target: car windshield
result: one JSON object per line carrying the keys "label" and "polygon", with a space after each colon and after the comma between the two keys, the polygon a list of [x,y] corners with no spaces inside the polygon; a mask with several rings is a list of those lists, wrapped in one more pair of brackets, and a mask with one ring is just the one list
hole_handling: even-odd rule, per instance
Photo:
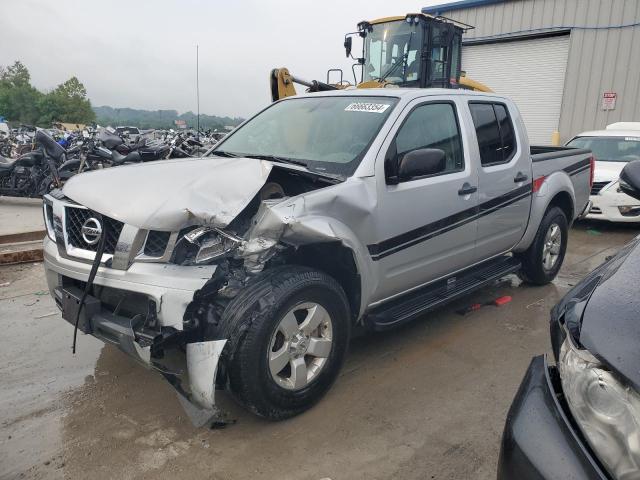
{"label": "car windshield", "polygon": [[354,96],[320,96],[289,99],[273,104],[227,136],[210,154],[214,155],[256,157],[301,164],[312,170],[336,175],[347,176],[353,173],[398,100],[394,97]]}
{"label": "car windshield", "polygon": [[622,136],[616,137],[605,136],[599,137],[577,137],[570,141],[567,145],[573,147],[590,149],[593,153],[596,159],[600,161],[621,162],[628,162],[636,160],[640,160],[640,135],[636,136]]}

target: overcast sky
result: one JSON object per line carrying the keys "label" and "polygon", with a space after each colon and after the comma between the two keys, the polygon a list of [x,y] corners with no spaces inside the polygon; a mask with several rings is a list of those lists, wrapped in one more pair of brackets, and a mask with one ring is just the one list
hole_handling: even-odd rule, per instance
{"label": "overcast sky", "polygon": [[358,21],[419,11],[422,7],[447,2],[440,0],[407,0],[325,1],[297,0],[293,2],[270,0],[203,1],[193,0],[111,0],[102,2],[81,0],[2,0],[0,7],[0,65],[7,65],[18,59],[29,68],[34,86],[47,91],[75,74],[84,84],[93,105],[150,109],[196,110],[195,79],[195,45],[200,45],[200,109],[202,113],[246,117],[270,102],[268,76],[271,68],[285,66],[294,74],[303,78],[325,80],[327,68],[341,67],[352,80],[351,62],[346,61],[342,44],[344,33],[354,31]]}

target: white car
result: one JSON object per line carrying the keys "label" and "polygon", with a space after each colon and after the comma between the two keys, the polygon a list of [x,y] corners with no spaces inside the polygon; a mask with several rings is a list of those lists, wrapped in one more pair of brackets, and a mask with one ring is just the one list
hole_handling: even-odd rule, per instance
{"label": "white car", "polygon": [[620,173],[623,168],[629,161],[640,160],[640,122],[619,122],[607,126],[605,130],[584,132],[578,135],[568,142],[567,146],[590,149],[593,153],[596,160],[593,185],[590,197],[592,204],[591,209],[585,218],[618,222],[640,222],[640,202],[620,191],[618,182]]}

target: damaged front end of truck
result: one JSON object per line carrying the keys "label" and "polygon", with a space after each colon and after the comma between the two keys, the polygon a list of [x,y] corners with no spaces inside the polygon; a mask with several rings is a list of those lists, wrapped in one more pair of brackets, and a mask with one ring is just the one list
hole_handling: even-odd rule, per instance
{"label": "damaged front end of truck", "polygon": [[[348,186],[339,178],[311,172],[303,168],[248,158],[209,158],[147,165],[144,171],[135,166],[87,174],[69,181],[64,189],[46,197],[44,206],[48,237],[45,241],[45,266],[50,289],[66,319],[73,324],[80,302],[84,303],[79,319],[79,329],[116,346],[148,367],[157,370],[176,390],[181,403],[196,426],[227,422],[226,416],[215,404],[215,390],[225,388],[228,381],[225,368],[235,350],[220,322],[229,303],[266,269],[299,260],[301,255],[312,256],[313,250],[305,250],[309,245],[341,244],[345,251],[361,250],[356,240],[313,213],[329,208],[353,209],[356,216],[368,197],[358,182]],[[109,230],[106,249],[94,279],[90,279],[92,240],[92,221]],[[354,255],[344,261],[344,275],[353,285],[352,300],[355,312],[361,311],[358,269]],[[328,187],[340,188],[340,192],[317,199],[308,198],[307,194]],[[139,174],[155,179],[153,185],[146,184]],[[92,283],[83,302],[82,294],[88,283]],[[331,205],[338,198],[347,205]]]}

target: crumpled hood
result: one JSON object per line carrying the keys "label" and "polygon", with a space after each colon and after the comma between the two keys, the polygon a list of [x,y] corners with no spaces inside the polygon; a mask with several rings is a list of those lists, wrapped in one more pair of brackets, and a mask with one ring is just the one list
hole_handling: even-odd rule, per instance
{"label": "crumpled hood", "polygon": [[606,363],[640,391],[640,297],[638,288],[640,271],[640,244],[636,239],[634,243],[626,247],[627,253],[620,254],[602,271],[600,281],[592,293],[583,314],[579,342],[594,355]]}
{"label": "crumpled hood", "polygon": [[204,158],[165,160],[117,167],[85,173],[73,177],[64,185],[63,192],[70,199],[106,216],[140,228],[153,230],[176,231],[190,225],[210,225],[223,228],[230,223],[254,197],[265,183],[273,165],[267,161],[245,158],[208,157]]}
{"label": "crumpled hood", "polygon": [[624,162],[612,162],[602,161],[596,160],[594,175],[594,181],[598,182],[602,182],[606,181],[609,182],[618,180],[622,169],[628,164]]}

